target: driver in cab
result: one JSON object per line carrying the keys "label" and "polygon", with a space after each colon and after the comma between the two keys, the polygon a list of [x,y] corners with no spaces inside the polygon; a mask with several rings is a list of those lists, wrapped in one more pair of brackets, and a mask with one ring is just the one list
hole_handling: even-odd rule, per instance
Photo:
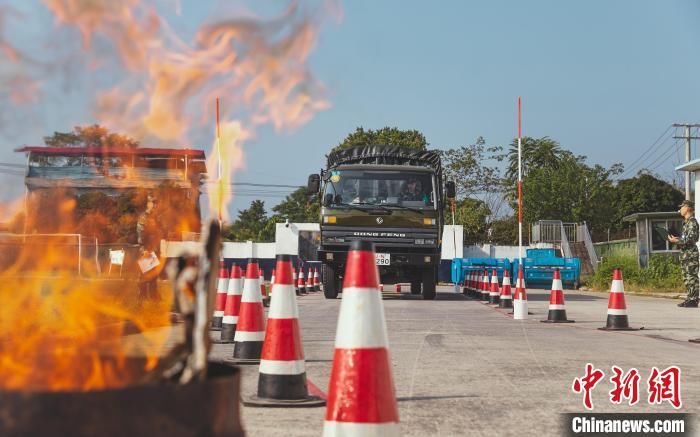
{"label": "driver in cab", "polygon": [[399,200],[404,201],[425,201],[424,196],[421,189],[420,183],[416,178],[411,178],[406,181],[403,186],[399,194]]}

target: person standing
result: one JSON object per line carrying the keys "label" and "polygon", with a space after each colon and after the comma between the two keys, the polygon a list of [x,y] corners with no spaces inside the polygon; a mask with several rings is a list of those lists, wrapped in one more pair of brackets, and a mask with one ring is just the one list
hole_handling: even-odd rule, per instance
{"label": "person standing", "polygon": [[698,274],[700,264],[699,255],[697,244],[699,236],[699,226],[697,221],[694,216],[694,201],[686,200],[681,203],[679,212],[684,219],[681,237],[669,235],[668,240],[672,243],[676,244],[681,250],[680,259],[684,282],[687,289],[687,296],[686,300],[678,305],[680,307],[698,307],[698,303],[700,287],[700,281]]}

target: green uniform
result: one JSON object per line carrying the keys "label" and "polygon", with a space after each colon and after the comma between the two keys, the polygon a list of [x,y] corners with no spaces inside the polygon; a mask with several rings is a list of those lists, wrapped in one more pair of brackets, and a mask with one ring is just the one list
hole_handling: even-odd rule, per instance
{"label": "green uniform", "polygon": [[687,301],[697,301],[700,288],[700,281],[698,276],[698,272],[700,263],[697,244],[699,236],[699,226],[697,220],[693,217],[684,221],[682,232],[678,245],[681,251],[680,259],[684,282],[686,286],[688,295],[687,296]]}

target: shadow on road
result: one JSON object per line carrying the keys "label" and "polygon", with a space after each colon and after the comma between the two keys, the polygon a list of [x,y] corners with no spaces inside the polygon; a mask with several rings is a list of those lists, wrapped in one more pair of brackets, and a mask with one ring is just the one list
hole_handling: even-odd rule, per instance
{"label": "shadow on road", "polygon": [[397,400],[398,402],[419,401],[430,400],[451,399],[474,398],[478,398],[478,395],[453,395],[449,396],[424,396],[402,397],[398,397]]}

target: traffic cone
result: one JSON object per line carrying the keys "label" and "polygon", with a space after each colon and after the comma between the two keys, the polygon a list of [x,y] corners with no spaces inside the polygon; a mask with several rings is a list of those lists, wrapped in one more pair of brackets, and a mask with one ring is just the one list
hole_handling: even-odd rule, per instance
{"label": "traffic cone", "polygon": [[313,277],[313,269],[309,266],[308,273],[306,283],[306,289],[308,293],[314,292]]}
{"label": "traffic cone", "polygon": [[491,278],[489,294],[489,304],[498,304],[500,299],[499,298],[499,294],[498,277],[497,272],[494,268],[492,271]]}
{"label": "traffic cone", "polygon": [[551,290],[548,317],[546,320],[541,320],[541,322],[548,323],[574,323],[573,319],[568,321],[565,308],[565,303],[562,283],[559,269],[555,269],[553,273],[553,278]]}
{"label": "traffic cone", "polygon": [[296,271],[297,270],[293,268],[293,283],[295,288],[295,292],[298,297],[301,294],[298,285],[298,276]]}
{"label": "traffic cone", "polygon": [[298,286],[300,294],[307,294],[305,278],[304,272],[302,267],[299,268],[298,281]]}
{"label": "traffic cone", "polygon": [[275,282],[276,278],[276,270],[274,267],[271,274],[270,286],[270,290],[269,297],[271,298],[272,296],[273,286]]}
{"label": "traffic cone", "polygon": [[217,343],[229,344],[234,342],[235,333],[239,314],[242,294],[240,268],[235,264],[233,264],[230,278],[228,286],[224,315],[222,321],[221,337],[219,341],[214,340]]}
{"label": "traffic cone", "polygon": [[482,280],[480,292],[480,299],[483,301],[488,301],[489,297],[489,287],[490,289],[489,282],[490,284],[488,270],[484,270],[482,277]]}
{"label": "traffic cone", "polygon": [[318,268],[314,268],[314,291],[319,292],[321,291],[320,286],[320,282]]}
{"label": "traffic cone", "polygon": [[624,294],[624,287],[621,269],[614,269],[613,276],[608,305],[607,316],[607,322],[605,327],[598,329],[603,330],[636,330],[636,328],[631,328],[629,325],[625,299]]}
{"label": "traffic cone", "polygon": [[395,284],[395,289],[396,293],[400,293],[399,294],[402,292],[401,289],[401,285],[402,284],[399,283]]}
{"label": "traffic cone", "polygon": [[221,330],[225,307],[229,278],[229,276],[225,268],[223,259],[220,263],[219,275],[217,283],[217,294],[215,304],[215,309],[213,316],[211,329],[216,330]]}
{"label": "traffic cone", "polygon": [[476,271],[473,275],[473,281],[472,286],[470,292],[470,296],[474,299],[480,299],[481,295],[480,296],[481,278],[481,273],[480,271]]}
{"label": "traffic cone", "polygon": [[292,257],[288,255],[277,255],[275,272],[279,272],[279,277],[272,285],[274,296],[269,310],[264,342],[261,354],[257,395],[243,401],[244,405],[276,407],[291,406],[318,406],[325,405],[325,401],[318,397],[309,396],[307,387],[304,355],[299,326],[299,317],[292,272]]}
{"label": "traffic cone", "polygon": [[264,319],[262,301],[259,284],[259,275],[257,261],[250,259],[248,263],[243,291],[237,327],[234,338],[234,345],[233,358],[231,361],[237,364],[255,364],[259,363],[265,333],[264,328],[265,323]]}
{"label": "traffic cone", "polygon": [[520,263],[519,267],[515,293],[513,303],[514,310],[513,313],[513,318],[516,320],[524,320],[528,319],[528,305],[526,289],[526,285],[524,281],[523,274],[522,266]]}
{"label": "traffic cone", "polygon": [[260,268],[259,275],[259,279],[261,295],[263,298],[267,297],[267,293],[265,285],[264,274],[264,270]]}
{"label": "traffic cone", "polygon": [[348,254],[336,335],[334,357],[330,380],[323,437],[344,436],[398,436],[400,431],[398,424],[399,419],[388,348],[387,332],[381,295],[378,291],[379,277],[375,263],[374,246],[370,241],[352,241]]}
{"label": "traffic cone", "polygon": [[510,278],[508,269],[504,269],[503,274],[503,279],[502,284],[499,304],[499,308],[513,308],[513,304],[512,300]]}

